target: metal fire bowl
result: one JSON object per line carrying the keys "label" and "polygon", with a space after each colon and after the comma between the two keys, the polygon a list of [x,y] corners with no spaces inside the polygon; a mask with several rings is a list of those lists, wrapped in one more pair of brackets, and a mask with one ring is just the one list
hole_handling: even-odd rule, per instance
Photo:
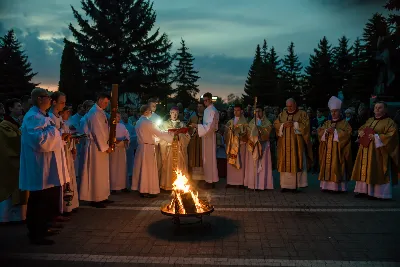
{"label": "metal fire bowl", "polygon": [[205,215],[209,215],[214,211],[214,207],[213,206],[208,204],[203,201],[202,200],[202,204],[206,206],[206,210],[200,213],[193,213],[185,214],[173,213],[167,209],[168,204],[167,204],[162,207],[161,208],[161,212],[163,215],[175,217],[200,217]]}

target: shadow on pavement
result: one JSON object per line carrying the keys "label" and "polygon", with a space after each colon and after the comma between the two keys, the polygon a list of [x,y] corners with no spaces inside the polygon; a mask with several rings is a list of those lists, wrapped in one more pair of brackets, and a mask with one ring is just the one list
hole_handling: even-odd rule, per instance
{"label": "shadow on pavement", "polygon": [[[221,239],[237,233],[237,230],[239,226],[239,222],[236,222],[228,218],[217,216],[203,216],[203,224],[197,223],[195,224],[176,226],[170,217],[155,222],[149,225],[148,229],[148,233],[155,238],[172,241],[180,241],[184,242],[191,241],[205,241]],[[192,218],[182,218],[180,223],[192,223],[197,222]]]}

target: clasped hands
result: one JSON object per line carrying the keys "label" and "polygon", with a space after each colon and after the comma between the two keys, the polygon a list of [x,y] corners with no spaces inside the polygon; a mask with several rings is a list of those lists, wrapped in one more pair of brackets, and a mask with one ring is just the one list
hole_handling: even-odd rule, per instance
{"label": "clasped hands", "polygon": [[[369,136],[368,136],[371,141],[373,141],[375,139],[374,134],[369,134]],[[362,130],[360,131],[359,132],[359,137],[363,137],[365,134],[366,133]]]}
{"label": "clasped hands", "polygon": [[284,129],[285,128],[289,128],[294,127],[294,121],[289,121],[284,123],[283,124]]}

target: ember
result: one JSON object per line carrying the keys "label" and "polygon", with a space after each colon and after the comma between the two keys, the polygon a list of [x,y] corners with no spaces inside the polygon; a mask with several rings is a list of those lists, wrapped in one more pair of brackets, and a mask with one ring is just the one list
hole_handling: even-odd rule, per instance
{"label": "ember", "polygon": [[173,184],[172,201],[168,204],[161,208],[162,212],[167,213],[172,215],[174,214],[178,215],[181,214],[192,215],[210,213],[213,211],[213,207],[208,203],[198,198],[198,192],[191,189],[190,185],[188,184],[188,180],[185,175],[183,175],[181,171],[176,171],[177,178]]}

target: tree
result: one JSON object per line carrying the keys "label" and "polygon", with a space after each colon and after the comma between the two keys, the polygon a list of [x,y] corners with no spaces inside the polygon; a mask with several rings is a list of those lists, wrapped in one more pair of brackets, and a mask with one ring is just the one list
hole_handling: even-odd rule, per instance
{"label": "tree", "polygon": [[65,93],[68,98],[68,102],[72,103],[75,106],[81,103],[86,99],[84,94],[85,90],[85,85],[82,73],[81,63],[75,51],[74,47],[72,43],[64,39],[64,49],[62,55],[60,67],[60,71],[59,90]]}
{"label": "tree", "polygon": [[284,56],[282,63],[281,73],[282,77],[282,90],[281,94],[284,100],[290,97],[297,97],[301,94],[300,81],[301,74],[302,68],[301,64],[294,50],[295,47],[292,41],[287,50],[288,54]]}
{"label": "tree", "polygon": [[72,7],[73,14],[79,25],[79,30],[70,24],[69,28],[76,40],[75,47],[81,59],[86,87],[91,94],[103,89],[109,89],[112,83],[120,84],[120,92],[132,91],[140,95],[149,94],[156,94],[155,88],[164,88],[166,83],[165,77],[169,72],[172,62],[169,52],[171,47],[171,43],[166,34],[160,34],[159,29],[153,29],[156,20],[156,16],[152,3],[148,0],[81,0],[83,10],[90,20],[83,17],[76,9]]}
{"label": "tree", "polygon": [[376,58],[378,50],[378,43],[379,37],[388,36],[389,32],[388,26],[385,18],[379,13],[375,13],[365,26],[362,38],[361,63],[360,68],[363,70],[359,73],[361,74],[361,79],[360,79],[362,87],[360,88],[359,95],[362,101],[367,101],[372,94],[373,96],[379,78],[380,72],[380,63]]}
{"label": "tree", "polygon": [[175,67],[175,71],[176,93],[176,99],[179,99],[180,102],[187,103],[196,102],[196,94],[199,93],[197,82],[200,77],[197,76],[198,72],[194,70],[193,64],[194,58],[187,47],[184,40],[182,38],[181,42],[181,46],[176,54],[177,65]]}
{"label": "tree", "polygon": [[230,93],[227,97],[227,101],[226,101],[228,105],[232,105],[241,104],[242,100],[240,97],[232,93]]}
{"label": "tree", "polygon": [[360,99],[361,96],[365,99],[365,96],[362,96],[362,93],[364,89],[363,78],[363,72],[365,67],[365,63],[362,54],[362,46],[360,38],[357,38],[354,43],[351,50],[351,59],[352,57],[350,78],[347,89],[348,89],[348,92],[345,91],[344,94],[346,99]]}
{"label": "tree", "polygon": [[322,103],[327,103],[329,97],[338,93],[337,84],[335,77],[335,70],[333,62],[331,45],[329,43],[325,36],[319,41],[318,48],[314,49],[314,54],[310,56],[309,65],[305,70],[306,74],[307,86],[307,101],[311,106],[316,107]]}
{"label": "tree", "polygon": [[[245,104],[253,104],[254,102],[254,97],[259,97],[263,91],[262,77],[263,63],[261,53],[260,45],[257,45],[255,54],[252,65],[251,66],[245,83],[244,90],[243,99]],[[261,100],[263,99],[258,99]]]}
{"label": "tree", "polygon": [[0,61],[0,90],[1,98],[4,99],[10,97],[18,97],[29,93],[39,84],[31,82],[33,78],[37,73],[32,72],[31,64],[21,47],[20,43],[17,39],[14,30],[9,30],[6,35],[0,38],[0,47],[2,54]]}
{"label": "tree", "polygon": [[353,59],[352,58],[351,50],[353,50],[349,46],[349,40],[346,36],[342,36],[339,40],[338,46],[334,48],[333,58],[336,70],[336,78],[339,90],[342,90],[345,96],[351,96],[351,92],[349,89],[349,83],[351,79],[352,69],[353,65],[352,64]]}
{"label": "tree", "polygon": [[266,67],[266,73],[262,73],[267,77],[264,78],[265,84],[263,88],[263,92],[261,95],[264,99],[265,104],[272,105],[276,103],[276,100],[280,98],[280,85],[279,81],[280,77],[280,61],[278,57],[274,47],[271,48],[267,56]]}

